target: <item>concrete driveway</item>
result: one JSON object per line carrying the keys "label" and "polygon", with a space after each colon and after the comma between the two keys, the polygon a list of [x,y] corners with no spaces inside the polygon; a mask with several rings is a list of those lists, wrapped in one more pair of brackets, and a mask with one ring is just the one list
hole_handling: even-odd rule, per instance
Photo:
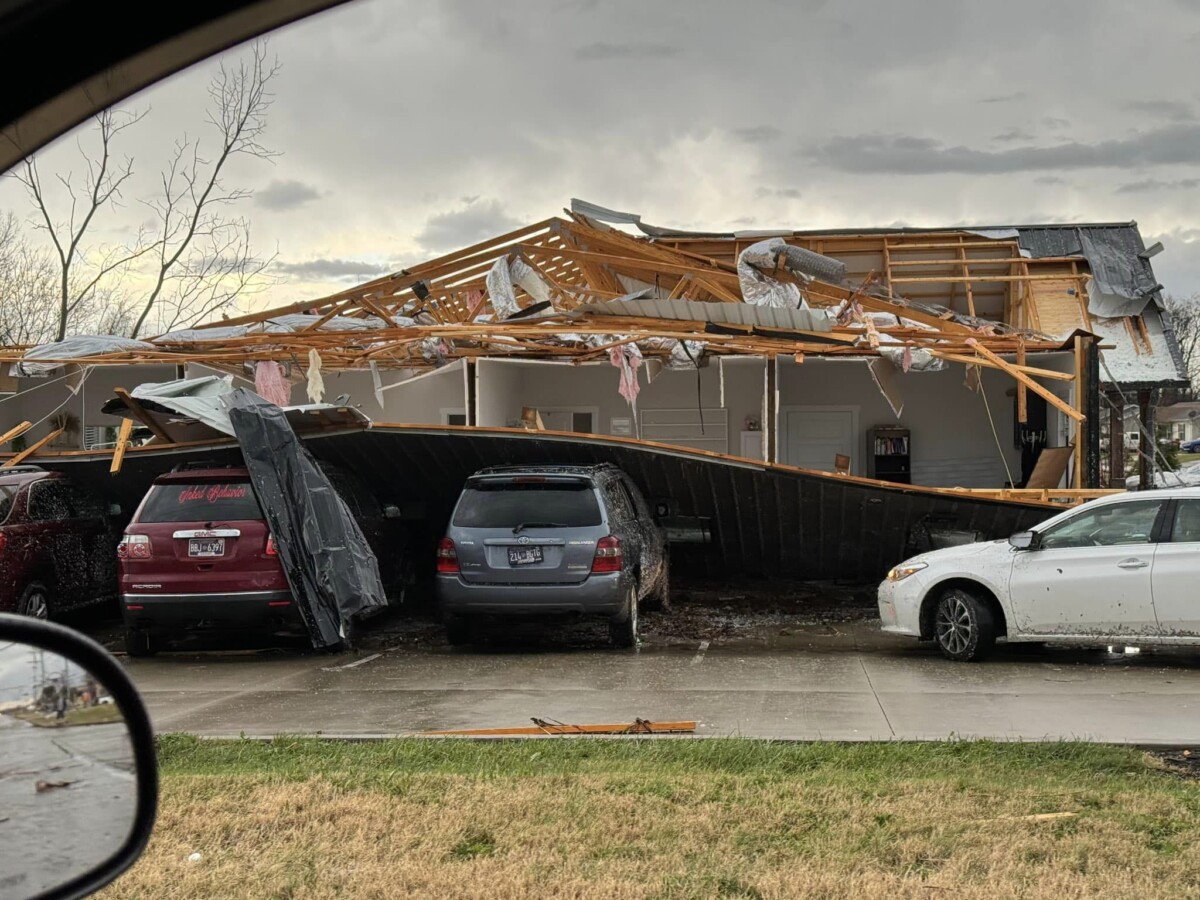
{"label": "concrete driveway", "polygon": [[530,725],[531,716],[573,724],[696,719],[698,734],[787,739],[864,740],[978,738],[1010,740],[1073,739],[1153,745],[1200,744],[1200,654],[1171,651],[1118,655],[1099,650],[1004,646],[985,664],[956,664],[944,660],[930,647],[884,635],[870,621],[800,627],[772,637],[709,642],[648,644],[636,652],[544,642],[517,648],[384,647],[351,655],[175,654],[126,662],[159,731],[231,736],[294,733],[337,735],[397,735],[429,730]]}

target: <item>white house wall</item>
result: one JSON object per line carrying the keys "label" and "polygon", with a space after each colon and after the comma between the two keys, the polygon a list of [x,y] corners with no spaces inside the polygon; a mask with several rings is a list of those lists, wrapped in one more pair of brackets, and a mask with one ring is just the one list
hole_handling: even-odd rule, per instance
{"label": "white house wall", "polygon": [[[481,426],[508,426],[520,420],[522,408],[594,410],[599,414],[594,426],[599,434],[613,434],[613,419],[633,419],[633,412],[618,392],[619,371],[607,362],[579,365],[482,359],[477,362],[477,423]],[[717,408],[721,405],[720,371],[715,361],[699,370],[700,388],[698,400],[696,370],[662,370],[652,383],[648,383],[645,365],[638,372],[641,388],[637,401],[638,410]],[[725,408],[729,410],[729,445],[725,452],[739,453],[740,433],[746,416],[761,417],[763,386],[763,361],[747,360],[726,367]]]}
{"label": "white house wall", "polygon": [[[779,406],[833,406],[858,408],[858,432],[854,449],[853,472],[866,474],[867,431],[874,426],[901,426],[911,430],[912,483],[920,485],[995,488],[1020,477],[1020,452],[1013,446],[1014,421],[1013,378],[995,369],[982,369],[982,381],[995,426],[995,436],[981,395],[964,387],[965,366],[953,364],[943,372],[900,374],[897,379],[905,401],[901,418],[896,418],[863,361],[810,359],[799,365],[787,357],[780,357],[778,381]],[[1068,395],[1055,382],[1054,389]],[[786,461],[781,447],[780,461]]]}

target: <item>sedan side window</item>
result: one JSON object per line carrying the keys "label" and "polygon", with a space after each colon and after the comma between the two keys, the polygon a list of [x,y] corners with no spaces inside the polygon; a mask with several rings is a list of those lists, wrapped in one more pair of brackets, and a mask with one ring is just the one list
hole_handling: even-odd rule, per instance
{"label": "sedan side window", "polygon": [[1170,537],[1171,543],[1200,543],[1200,500],[1185,500],[1177,501],[1176,513]]}
{"label": "sedan side window", "polygon": [[1160,500],[1148,500],[1104,506],[1081,513],[1041,533],[1039,547],[1043,549],[1055,549],[1132,544],[1145,544],[1150,542],[1155,522],[1164,502]]}

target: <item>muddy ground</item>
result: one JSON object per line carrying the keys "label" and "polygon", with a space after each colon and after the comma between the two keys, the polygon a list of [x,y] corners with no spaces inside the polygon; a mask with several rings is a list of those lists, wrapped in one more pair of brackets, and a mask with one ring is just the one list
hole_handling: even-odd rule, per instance
{"label": "muddy ground", "polygon": [[[676,583],[669,611],[641,613],[641,642],[651,646],[693,645],[702,641],[733,641],[753,643],[792,633],[796,629],[812,630],[876,617],[875,585],[848,586],[831,583],[744,582],[730,585]],[[398,649],[407,646],[426,648],[446,645],[445,634],[430,603],[423,596],[418,602],[387,611],[363,624],[356,638],[357,650]],[[606,638],[603,622],[556,622],[489,629],[491,640],[544,643],[593,644]],[[221,641],[190,639],[173,647],[180,650],[225,649],[298,652],[306,649],[304,642],[222,637]],[[67,623],[89,633],[114,654],[125,652],[122,626],[110,611],[79,615]]]}

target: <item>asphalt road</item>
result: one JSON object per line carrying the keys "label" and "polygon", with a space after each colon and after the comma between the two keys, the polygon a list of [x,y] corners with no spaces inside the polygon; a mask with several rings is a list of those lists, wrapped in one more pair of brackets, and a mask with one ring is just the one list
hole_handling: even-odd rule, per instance
{"label": "asphalt road", "polygon": [[131,746],[123,723],[55,728],[39,728],[7,716],[0,716],[0,849],[0,900],[27,897],[68,881],[106,859],[124,843],[132,829],[137,797]]}
{"label": "asphalt road", "polygon": [[1021,739],[1075,739],[1155,745],[1200,744],[1200,653],[1148,652],[1125,654],[1035,646],[1002,647],[984,664],[956,664],[944,660],[930,647],[882,634],[868,622],[810,625],[727,640],[649,643],[636,652],[550,639],[519,647],[450,648],[440,644],[382,646],[349,655],[229,654],[177,654],[127,661],[128,669],[147,702],[158,731],[230,736],[299,733],[335,735],[398,735],[428,730],[526,726],[532,717],[571,723],[697,720],[697,734],[789,739],[867,740],[968,738]]}

